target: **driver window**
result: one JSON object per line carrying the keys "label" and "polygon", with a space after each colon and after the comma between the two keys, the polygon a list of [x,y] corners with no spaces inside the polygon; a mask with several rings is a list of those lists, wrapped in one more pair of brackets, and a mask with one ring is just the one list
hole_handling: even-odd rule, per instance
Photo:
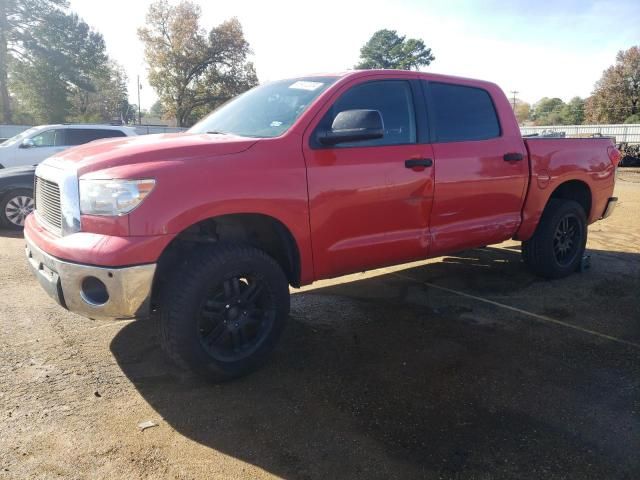
{"label": "driver window", "polygon": [[47,130],[39,134],[32,137],[31,139],[36,147],[47,147],[60,146],[64,145],[63,138],[64,130]]}
{"label": "driver window", "polygon": [[321,123],[326,129],[330,128],[334,118],[341,111],[356,109],[363,109],[378,110],[382,116],[384,128],[384,136],[378,139],[354,142],[337,145],[335,148],[412,144],[416,142],[416,136],[415,115],[413,107],[413,99],[409,82],[398,80],[384,80],[365,83],[353,87],[342,95],[329,110]]}

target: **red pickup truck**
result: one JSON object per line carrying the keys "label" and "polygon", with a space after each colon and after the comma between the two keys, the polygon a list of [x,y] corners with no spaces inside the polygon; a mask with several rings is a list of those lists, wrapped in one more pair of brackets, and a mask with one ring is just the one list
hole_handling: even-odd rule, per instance
{"label": "red pickup truck", "polygon": [[159,311],[163,349],[180,365],[195,370],[217,381],[236,377],[258,367],[273,348],[285,324],[289,309],[289,286],[298,287],[322,279],[515,239],[522,241],[523,262],[536,274],[556,279],[575,271],[583,258],[589,224],[609,215],[617,202],[612,196],[619,153],[609,139],[523,139],[507,98],[495,83],[415,72],[381,70],[312,76],[273,82],[255,88],[219,108],[184,134],[153,135],[95,142],[60,153],[39,165],[35,177],[35,213],[27,218],[25,232],[27,258],[42,287],[63,307],[91,318],[132,318]]}

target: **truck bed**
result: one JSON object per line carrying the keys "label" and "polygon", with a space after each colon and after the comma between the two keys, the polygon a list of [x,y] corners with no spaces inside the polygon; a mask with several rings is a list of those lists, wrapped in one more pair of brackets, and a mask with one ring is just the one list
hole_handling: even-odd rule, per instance
{"label": "truck bed", "polygon": [[524,205],[522,217],[522,224],[516,237],[523,240],[529,238],[533,233],[546,204],[550,192],[554,192],[558,186],[570,179],[577,196],[583,191],[591,194],[590,208],[587,214],[589,224],[602,217],[608,201],[613,192],[617,162],[612,160],[609,155],[615,148],[612,139],[606,138],[558,138],[531,137],[523,139],[529,156],[530,174],[529,190]]}

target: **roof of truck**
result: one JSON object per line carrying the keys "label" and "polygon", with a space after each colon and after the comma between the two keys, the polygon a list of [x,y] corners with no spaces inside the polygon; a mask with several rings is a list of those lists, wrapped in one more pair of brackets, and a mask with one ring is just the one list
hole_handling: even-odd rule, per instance
{"label": "roof of truck", "polygon": [[369,76],[395,74],[399,76],[413,76],[417,75],[428,80],[444,82],[467,83],[472,83],[478,85],[495,86],[495,83],[489,81],[472,78],[450,75],[421,71],[402,70],[392,69],[368,69],[366,70],[351,70],[335,72],[318,72],[306,75],[302,75],[291,77],[289,79],[302,78],[324,77],[347,78],[354,78],[362,76]]}

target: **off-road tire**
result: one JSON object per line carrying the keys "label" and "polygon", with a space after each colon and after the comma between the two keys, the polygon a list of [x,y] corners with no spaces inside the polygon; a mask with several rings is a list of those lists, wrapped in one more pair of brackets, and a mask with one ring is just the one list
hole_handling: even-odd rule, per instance
{"label": "off-road tire", "polygon": [[[161,345],[166,354],[180,367],[191,370],[214,382],[222,382],[245,375],[263,365],[275,346],[286,323],[290,306],[288,282],[284,273],[276,261],[264,252],[251,246],[221,244],[200,247],[177,266],[161,292],[160,305]],[[257,348],[250,356],[237,361],[223,361],[213,356],[202,343],[200,330],[201,314],[200,306],[213,287],[232,277],[250,274],[263,281],[262,295],[268,295],[269,303],[273,309],[271,328]]]}
{"label": "off-road tire", "polygon": [[[585,211],[580,204],[572,200],[556,199],[551,199],[545,209],[535,232],[529,240],[523,241],[521,251],[524,262],[533,273],[544,278],[551,279],[564,278],[579,269],[584,254],[587,238],[587,221]],[[576,250],[566,262],[559,261],[554,248],[554,238],[561,221],[566,218],[571,218],[577,232],[576,243]]]}

